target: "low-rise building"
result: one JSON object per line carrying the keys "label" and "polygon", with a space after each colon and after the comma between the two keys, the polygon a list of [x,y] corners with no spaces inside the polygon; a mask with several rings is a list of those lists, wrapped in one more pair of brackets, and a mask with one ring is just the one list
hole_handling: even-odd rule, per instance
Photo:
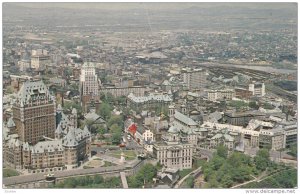
{"label": "low-rise building", "polygon": [[239,88],[235,88],[235,97],[241,99],[246,99],[246,100],[250,99],[250,98],[253,94],[253,92],[248,90],[249,89]]}
{"label": "low-rise building", "polygon": [[284,142],[285,142],[285,138],[284,131],[280,128],[275,128],[271,130],[262,130],[260,131],[259,140],[259,147],[262,148],[268,148],[274,150],[279,150],[285,147]]}
{"label": "low-rise building", "polygon": [[143,126],[137,126],[137,130],[135,135],[137,142],[141,144],[147,152],[153,152],[153,148],[154,136],[153,132],[146,126],[141,125]]}
{"label": "low-rise building", "polygon": [[235,95],[235,94],[234,90],[229,89],[227,90],[206,90],[208,98],[209,101],[226,100],[232,100],[232,99]]}
{"label": "low-rise building", "polygon": [[224,130],[225,131],[220,132],[216,134],[211,138],[210,139],[210,146],[211,148],[215,148],[220,145],[222,145],[226,147],[230,150],[233,150],[234,148],[234,142],[235,144],[234,138],[230,135]]}
{"label": "low-rise building", "polygon": [[54,77],[55,78],[50,78],[49,81],[50,83],[58,86],[65,87],[66,87],[67,82],[66,81],[65,79]]}
{"label": "low-rise building", "polygon": [[145,92],[149,90],[145,87],[139,86],[134,86],[130,87],[102,87],[100,90],[100,94],[101,92],[105,94],[109,93],[113,95],[114,97],[127,96],[131,93],[135,95],[136,96],[144,96]]}
{"label": "low-rise building", "polygon": [[175,110],[175,114],[173,116],[174,118],[173,123],[176,128],[183,131],[183,132],[187,132],[198,127],[198,122],[197,124],[194,120],[187,116]]}
{"label": "low-rise building", "polygon": [[247,111],[245,112],[226,112],[224,116],[225,116],[225,120],[226,120],[228,124],[240,126],[244,126],[248,125],[248,122],[253,119],[257,119],[260,120],[265,118],[266,114],[258,111]]}
{"label": "low-rise building", "polygon": [[154,108],[159,106],[162,107],[168,107],[172,101],[172,97],[168,94],[162,94],[150,93],[149,95],[145,96],[136,96],[132,93],[128,95],[128,102],[127,100],[128,106],[129,106],[136,109],[149,108]]}

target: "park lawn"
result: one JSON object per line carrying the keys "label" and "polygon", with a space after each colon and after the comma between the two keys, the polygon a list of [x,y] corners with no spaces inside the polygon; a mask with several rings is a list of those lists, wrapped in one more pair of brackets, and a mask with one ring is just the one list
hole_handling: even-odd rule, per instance
{"label": "park lawn", "polygon": [[116,165],[110,162],[106,161],[104,161],[105,163],[102,167],[116,166]]}
{"label": "park lawn", "polygon": [[118,151],[114,151],[108,154],[113,157],[118,158],[120,159],[122,151],[124,153],[126,161],[127,160],[134,160],[136,157],[136,155],[134,151],[132,150],[124,150],[126,151],[116,150]]}
{"label": "park lawn", "polygon": [[247,107],[249,104],[245,102],[241,101],[233,100],[229,102],[228,105],[234,107],[238,108]]}
{"label": "park lawn", "polygon": [[18,176],[19,174],[20,173],[15,170],[11,169],[3,169],[3,177],[7,177]]}

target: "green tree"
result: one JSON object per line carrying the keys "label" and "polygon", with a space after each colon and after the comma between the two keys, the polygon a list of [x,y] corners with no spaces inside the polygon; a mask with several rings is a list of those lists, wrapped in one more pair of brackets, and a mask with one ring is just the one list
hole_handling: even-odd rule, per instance
{"label": "green tree", "polygon": [[254,158],[254,162],[257,169],[261,171],[266,170],[266,167],[267,169],[269,163],[270,163],[269,155],[269,151],[266,149],[260,149],[257,153],[255,157]]}
{"label": "green tree", "polygon": [[116,124],[113,124],[110,128],[111,133],[121,133],[122,131],[121,127]]}
{"label": "green tree", "polygon": [[114,104],[116,100],[115,99],[115,98],[111,93],[107,93],[106,95],[106,99],[107,103],[112,104]]}
{"label": "green tree", "polygon": [[126,96],[121,96],[119,97],[118,97],[115,99],[118,104],[122,105],[126,104],[126,100],[127,100]]}
{"label": "green tree", "polygon": [[226,159],[228,155],[228,148],[222,145],[219,145],[217,148],[217,155],[221,157]]}
{"label": "green tree", "polygon": [[112,139],[111,140],[113,144],[120,144],[122,136],[121,133],[115,133],[112,135]]}
{"label": "green tree", "polygon": [[111,140],[113,144],[119,144],[121,142],[122,136],[122,128],[117,125],[118,124],[114,124],[110,127],[110,131],[112,134],[112,138]]}
{"label": "green tree", "polygon": [[188,188],[193,188],[194,186],[194,178],[191,176],[189,176],[185,181]]}
{"label": "green tree", "polygon": [[94,184],[99,184],[104,182],[104,178],[102,176],[98,175],[97,174],[94,178]]}
{"label": "green tree", "polygon": [[230,188],[233,184],[234,183],[231,176],[227,174],[223,176],[221,182],[222,187],[226,188]]}
{"label": "green tree", "polygon": [[67,76],[71,76],[73,74],[72,69],[71,67],[66,67],[64,70],[64,74]]}
{"label": "green tree", "polygon": [[293,156],[296,157],[297,157],[297,144],[296,143],[290,146],[290,151],[288,153]]}
{"label": "green tree", "polygon": [[258,109],[259,107],[255,101],[251,101],[250,103],[249,101],[249,107],[254,109]]}
{"label": "green tree", "polygon": [[211,161],[211,165],[212,169],[216,171],[222,166],[225,161],[224,158],[221,157],[216,155],[216,157],[215,155]]}
{"label": "green tree", "polygon": [[144,185],[144,181],[147,184],[151,184],[153,179],[156,175],[157,174],[157,170],[156,166],[155,166],[151,164],[145,164],[138,172],[135,176],[131,176],[126,180],[128,180],[128,184],[130,188],[140,188]]}
{"label": "green tree", "polygon": [[108,126],[110,127],[114,124],[118,125],[120,128],[123,128],[123,120],[122,116],[118,115],[113,115],[113,117],[112,115],[108,121]]}
{"label": "green tree", "polygon": [[219,182],[217,181],[216,174],[213,174],[209,180],[208,183],[208,187],[211,188],[219,188]]}
{"label": "green tree", "polygon": [[232,175],[233,181],[240,183],[241,183],[250,179],[250,173],[249,168],[248,168],[245,166],[241,166],[236,168],[232,171]]}
{"label": "green tree", "polygon": [[97,133],[102,135],[106,133],[106,129],[103,127],[98,127],[97,129]]}
{"label": "green tree", "polygon": [[70,101],[72,102],[67,101],[67,102],[65,101],[63,108],[65,110],[69,109],[70,110],[71,108],[75,108],[76,109],[78,114],[81,114],[82,112],[82,107],[80,103],[75,101]]}
{"label": "green tree", "polygon": [[102,103],[100,106],[99,111],[97,113],[105,120],[109,119],[111,116],[112,107],[107,103]]}

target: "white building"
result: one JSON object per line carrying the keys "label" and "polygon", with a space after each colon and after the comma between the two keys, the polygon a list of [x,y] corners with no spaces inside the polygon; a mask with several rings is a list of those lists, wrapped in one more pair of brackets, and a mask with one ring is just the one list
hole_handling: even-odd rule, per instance
{"label": "white building", "polygon": [[135,96],[134,94],[130,93],[128,96],[128,105],[132,107],[141,108],[147,108],[159,106],[167,106],[173,101],[172,96],[171,94],[155,93],[150,93],[149,95],[145,96]]}
{"label": "white building", "polygon": [[210,101],[214,101],[226,99],[227,100],[232,100],[234,98],[235,94],[234,90],[228,89],[226,90],[206,90],[209,102]]}
{"label": "white building", "polygon": [[265,94],[265,87],[264,83],[256,82],[249,84],[249,91],[251,91],[252,92],[254,96],[265,96],[266,92]]}
{"label": "white building", "polygon": [[143,144],[144,149],[148,152],[153,152],[153,147],[154,135],[152,131],[148,127],[144,126],[138,126],[137,128],[136,135],[135,133],[137,141],[141,143],[142,146]]}
{"label": "white building", "polygon": [[80,81],[80,90],[81,96],[99,96],[99,84],[101,84],[100,80],[98,80],[98,78],[95,72],[95,67],[93,63],[87,62],[85,63],[84,63],[81,70]]}
{"label": "white building", "polygon": [[207,82],[207,73],[205,70],[201,69],[197,69],[183,68],[182,70],[182,74],[183,82],[187,85],[188,89],[198,89],[203,88],[206,86]]}
{"label": "white building", "polygon": [[182,142],[180,139],[179,133],[180,131],[173,126],[168,130],[165,141],[161,142],[158,142],[154,143],[153,148],[153,154],[156,159],[163,165],[168,168],[181,169],[179,170],[186,169],[191,169],[192,167],[192,161],[194,146],[191,144],[187,142]]}

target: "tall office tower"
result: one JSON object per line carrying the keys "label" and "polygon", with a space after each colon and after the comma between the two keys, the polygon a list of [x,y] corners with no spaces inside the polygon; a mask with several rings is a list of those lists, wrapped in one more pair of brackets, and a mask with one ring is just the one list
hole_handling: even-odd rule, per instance
{"label": "tall office tower", "polygon": [[34,50],[32,51],[31,62],[31,68],[38,70],[42,70],[46,69],[46,65],[50,63],[50,57],[47,52],[48,51],[44,50],[38,49],[40,50]]}
{"label": "tall office tower", "polygon": [[35,144],[41,140],[45,137],[54,138],[54,134],[56,127],[55,117],[56,113],[56,104],[55,97],[50,95],[49,91],[46,86],[42,81],[26,81],[20,89],[17,95],[17,99],[13,105],[13,119],[16,125],[16,130],[19,136],[19,139],[23,142],[27,142],[30,144]]}
{"label": "tall office tower", "polygon": [[85,62],[87,63],[84,63],[81,69],[80,82],[80,91],[81,101],[84,108],[87,104],[87,103],[91,101],[92,99],[96,101],[99,100],[99,87],[101,83],[97,76],[95,72],[95,68],[94,64],[90,62]]}
{"label": "tall office tower", "polygon": [[182,74],[184,83],[186,83],[189,90],[190,89],[197,89],[204,88],[207,84],[207,74],[205,70],[201,69],[195,69],[186,68],[182,69]]}

